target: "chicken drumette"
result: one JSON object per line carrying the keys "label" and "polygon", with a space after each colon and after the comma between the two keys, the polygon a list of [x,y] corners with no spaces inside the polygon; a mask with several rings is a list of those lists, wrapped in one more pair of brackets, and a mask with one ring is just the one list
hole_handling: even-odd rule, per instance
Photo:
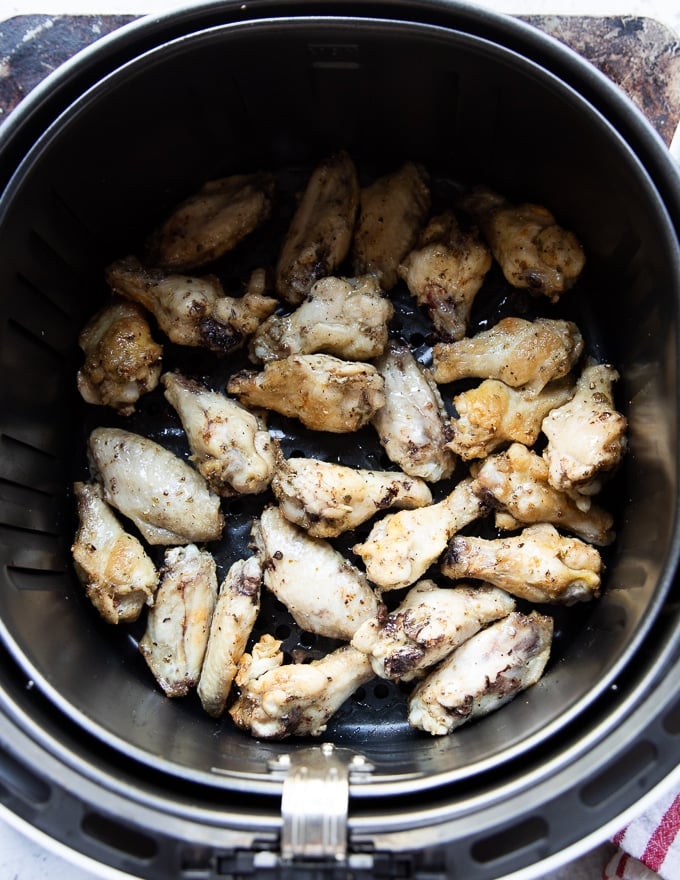
{"label": "chicken drumette", "polygon": [[442,384],[470,377],[499,380],[511,387],[520,387],[538,394],[549,382],[567,376],[577,362],[583,350],[583,338],[577,326],[572,322],[558,319],[538,318],[532,321],[516,317],[506,317],[489,329],[451,343],[438,343],[433,346],[433,377],[436,382]]}
{"label": "chicken drumette", "polygon": [[433,218],[422,233],[415,249],[410,252],[398,269],[399,276],[404,279],[410,292],[421,306],[425,307],[440,338],[444,340],[457,340],[465,336],[473,302],[492,264],[491,253],[475,232],[463,232],[454,213],[448,211]]}
{"label": "chicken drumette", "polygon": [[464,578],[475,578],[486,581],[519,598],[540,603],[557,603],[569,605],[579,601],[587,601],[598,596],[601,580],[602,562],[598,549],[578,538],[563,536],[549,523],[540,523],[524,529],[519,535],[491,540],[478,537],[457,535],[452,538],[441,567],[442,573],[451,579]]}
{"label": "chicken drumette", "polygon": [[431,493],[425,482],[398,472],[352,468],[315,459],[299,458],[286,459],[279,453],[271,487],[279,503],[280,510],[288,520],[304,528],[311,536],[326,538],[336,536],[363,523],[381,511],[393,508],[417,508],[432,503]]}
{"label": "chicken drumette", "polygon": [[583,248],[574,233],[559,226],[551,212],[541,205],[527,203],[514,205],[500,195],[481,186],[462,197],[461,206],[471,214],[479,225],[507,281],[515,287],[526,288],[533,293],[543,294],[554,302],[577,281],[584,266],[585,259]]}

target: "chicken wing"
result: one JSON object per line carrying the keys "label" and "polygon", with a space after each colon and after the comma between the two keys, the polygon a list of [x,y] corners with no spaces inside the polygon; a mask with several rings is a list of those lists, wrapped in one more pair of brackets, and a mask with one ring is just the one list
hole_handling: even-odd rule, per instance
{"label": "chicken wing", "polygon": [[384,381],[385,404],[374,415],[372,423],[390,460],[411,476],[435,482],[450,476],[455,468],[456,458],[446,446],[453,436],[448,424],[449,418],[439,391],[426,369],[420,366],[406,345],[391,340],[383,355],[374,362]]}
{"label": "chicken wing", "polygon": [[237,401],[231,399],[175,372],[163,374],[161,381],[165,389],[165,396],[178,413],[192,451],[192,460],[212,491],[221,496],[229,496],[235,494],[258,494],[268,487],[274,472],[274,455],[273,444],[264,420],[248,410]]}
{"label": "chicken wing", "polygon": [[77,387],[86,403],[109,406],[126,416],[134,412],[136,403],[142,395],[154,389],[158,383],[162,367],[163,347],[154,341],[145,313],[137,304],[123,301],[110,304],[98,312],[81,331],[78,341],[85,356],[84,362],[77,374]]}
{"label": "chicken wing", "polygon": [[145,633],[139,643],[139,650],[163,691],[169,697],[185,696],[198,682],[205,654],[217,592],[216,564],[208,551],[200,551],[194,544],[166,549],[161,580],[153,606],[149,611]]}
{"label": "chicken wing", "polygon": [[224,713],[233,681],[259,611],[262,570],[258,557],[252,556],[245,560],[238,560],[230,568],[220,587],[210,627],[209,636],[197,688],[197,692],[204,710],[214,717],[219,717]]}
{"label": "chicken wing", "polygon": [[335,537],[365,522],[382,510],[393,508],[413,509],[432,503],[431,493],[425,482],[398,472],[352,468],[315,459],[297,458],[286,459],[279,453],[272,488],[283,514],[288,520],[305,529],[310,536],[324,538]]}
{"label": "chicken wing", "polygon": [[450,588],[440,588],[433,580],[423,580],[414,586],[395,610],[389,613],[382,607],[377,616],[363,623],[353,637],[351,644],[369,656],[375,674],[383,678],[405,682],[422,677],[426,669],[435,665],[484,626],[510,613],[515,607],[515,601],[505,591],[489,586],[475,587],[465,584]]}
{"label": "chicken wing", "polygon": [[589,542],[601,546],[609,545],[614,540],[613,516],[593,503],[584,511],[569,495],[553,488],[548,481],[548,465],[541,456],[517,442],[503,452],[487,458],[475,471],[477,490],[491,497],[496,505],[500,505],[505,516],[497,515],[497,526],[511,530],[523,524],[550,523],[572,532]]}
{"label": "chicken wing", "polygon": [[488,582],[519,598],[540,603],[558,603],[568,605],[598,597],[601,579],[602,562],[599,550],[578,538],[563,536],[550,523],[538,523],[524,529],[519,535],[491,540],[478,537],[457,535],[452,538],[441,567],[442,573],[451,578],[477,578]]}
{"label": "chicken wing", "polygon": [[257,330],[250,343],[251,360],[265,362],[286,357],[292,354],[310,354],[321,352],[352,360],[367,360],[383,353],[388,337],[388,325],[394,310],[390,301],[382,294],[376,277],[368,275],[356,278],[325,277],[316,282],[304,302],[290,315],[272,315]]}
{"label": "chicken wing", "polygon": [[253,524],[252,537],[254,545],[261,555],[265,585],[288,609],[299,626],[307,632],[348,641],[362,622],[376,614],[378,606],[377,598],[364,575],[325,540],[311,537],[303,530],[289,522],[276,506],[268,506]]}
{"label": "chicken wing", "polygon": [[344,151],[339,151],[321,162],[312,173],[290,224],[279,255],[276,270],[276,291],[286,301],[296,306],[304,300],[317,280],[333,274],[349,252],[359,204],[359,184],[356,169],[350,156]]}
{"label": "chicken wing", "polygon": [[455,396],[453,402],[457,414],[451,421],[453,436],[446,446],[464,460],[483,458],[510,441],[515,441],[531,446],[538,440],[544,418],[553,409],[566,403],[574,394],[574,385],[569,376],[548,385],[538,393],[522,388],[515,389],[496,379],[486,379],[476,387]]}
{"label": "chicken wing", "polygon": [[269,635],[254,647],[252,655],[245,654],[236,680],[242,692],[229,711],[236,725],[256,737],[267,740],[276,740],[291,736],[319,736],[326,730],[327,722],[346,700],[363,684],[373,678],[373,671],[366,655],[348,645],[342,646],[319,660],[308,663],[282,665],[283,658],[278,649],[279,643]]}
{"label": "chicken wing", "polygon": [[373,365],[345,361],[329,355],[317,354],[313,355],[295,355],[265,364],[261,372],[245,370],[235,374],[228,380],[227,391],[240,399],[245,405],[270,409],[283,415],[297,418],[309,429],[336,433],[353,432],[365,425],[385,402],[383,379]]}
{"label": "chicken wing", "polygon": [[102,483],[104,499],[131,520],[149,544],[185,544],[219,539],[222,533],[223,523],[219,497],[209,490],[202,476],[187,463],[157,443],[137,434],[119,429],[99,427],[93,430],[89,439],[88,450],[91,472]]}
{"label": "chicken wing", "polygon": [[550,655],[554,623],[550,617],[533,612],[527,615],[515,611],[502,620],[479,632],[458,648],[429,676],[415,688],[409,700],[409,725],[435,735],[445,735],[468,721],[485,715],[499,708],[519,693],[533,685],[542,677]]}
{"label": "chicken wing", "polygon": [[442,384],[470,377],[499,380],[512,387],[520,387],[538,394],[549,382],[568,376],[583,352],[583,338],[576,324],[565,320],[541,318],[531,321],[515,317],[506,317],[489,329],[451,343],[436,343],[433,347],[433,361],[432,374],[435,381]]}
{"label": "chicken wing", "polygon": [[448,211],[433,218],[422,233],[416,248],[409,253],[398,269],[399,276],[405,281],[410,292],[416,299],[419,305],[425,307],[441,340],[457,340],[465,336],[473,302],[492,264],[492,257],[488,248],[479,238],[476,232],[463,232],[454,213]]}
{"label": "chicken wing", "polygon": [[542,455],[548,465],[548,482],[556,489],[570,493],[578,500],[577,495],[593,495],[601,489],[603,476],[618,466],[627,448],[627,421],[624,415],[616,410],[613,397],[613,385],[620,376],[612,366],[591,361],[586,365],[577,382],[575,395],[568,403],[551,411],[543,421],[542,429],[549,441]]}
{"label": "chicken wing", "polygon": [[493,191],[480,187],[466,195],[460,205],[471,214],[479,225],[507,281],[515,287],[526,288],[532,293],[545,295],[553,302],[557,302],[562,294],[573,286],[583,270],[585,259],[583,248],[574,233],[559,226],[551,212],[542,206],[528,203],[514,205]]}
{"label": "chicken wing", "polygon": [[354,274],[359,275],[378,272],[383,290],[390,291],[398,281],[397,269],[402,260],[413,248],[430,211],[431,199],[429,175],[421,165],[413,162],[406,162],[396,171],[379,178],[361,190],[359,214],[353,240],[352,255]]}
{"label": "chicken wing", "polygon": [[154,316],[160,328],[172,342],[181,345],[206,348],[219,354],[225,354],[241,347],[246,339],[278,306],[278,301],[261,293],[261,270],[257,270],[242,297],[226,296],[219,280],[214,276],[200,277],[167,273],[154,269],[147,269],[133,256],[112,263],[106,270],[107,281],[114,293],[140,304]]}
{"label": "chicken wing", "polygon": [[481,496],[475,492],[475,482],[470,478],[466,478],[457,485],[447,498],[438,503],[417,509],[389,514],[377,522],[364,542],[355,545],[352,550],[363,559],[369,579],[384,591],[406,587],[416,582],[441,555],[452,535],[487,512],[488,506]]}
{"label": "chicken wing", "polygon": [[113,624],[137,619],[144,605],[152,603],[159,577],[155,567],[139,540],[125,531],[111,508],[103,499],[101,487],[96,484],[77,482],[73,486],[78,510],[78,525],[72,550],[76,573],[86,590],[87,596],[104,620]]}
{"label": "chicken wing", "polygon": [[270,217],[276,189],[276,179],[271,173],[257,172],[250,174],[238,174],[206,182],[198,192],[180,204],[152,235],[147,246],[150,264],[174,271],[182,271],[202,266],[217,259],[234,248]]}

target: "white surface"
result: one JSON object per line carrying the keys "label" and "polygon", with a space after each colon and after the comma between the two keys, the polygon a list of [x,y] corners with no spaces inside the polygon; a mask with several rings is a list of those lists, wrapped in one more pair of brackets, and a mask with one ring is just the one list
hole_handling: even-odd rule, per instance
{"label": "white surface", "polygon": [[[64,851],[54,852],[31,829],[19,830],[21,823],[10,823],[0,812],[0,880],[100,880],[115,874],[86,867],[83,860],[75,855],[67,860]],[[680,3],[675,0],[479,0],[477,6],[509,14],[640,15],[657,19],[680,35]],[[178,4],[169,0],[2,0],[0,20],[23,14],[57,13],[66,14],[133,14],[156,13],[176,8]],[[546,874],[543,880],[600,880],[609,849],[604,844],[568,866]]]}

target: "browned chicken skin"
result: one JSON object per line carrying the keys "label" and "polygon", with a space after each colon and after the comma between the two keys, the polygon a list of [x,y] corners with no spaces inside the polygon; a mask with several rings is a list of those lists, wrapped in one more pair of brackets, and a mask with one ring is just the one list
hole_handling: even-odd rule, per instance
{"label": "browned chicken skin", "polygon": [[162,346],[154,341],[144,310],[135,303],[122,301],[112,303],[101,310],[89,321],[79,336],[79,344],[85,355],[85,360],[77,375],[77,386],[86,403],[111,406],[122,415],[131,415],[140,396],[157,387],[162,367]]}
{"label": "browned chicken skin", "polygon": [[184,271],[206,265],[233,249],[270,216],[276,185],[276,178],[271,173],[257,172],[252,174],[239,174],[206,182],[197,193],[180,204],[150,238],[148,245],[148,263],[172,271]]}
{"label": "browned chicken skin", "polygon": [[463,232],[454,213],[448,210],[431,220],[421,235],[416,248],[409,253],[398,269],[399,276],[405,280],[410,292],[421,306],[426,308],[441,340],[458,340],[465,336],[470,313],[475,298],[492,264],[491,253],[475,232]]}
{"label": "browned chicken skin", "polygon": [[356,169],[350,156],[343,150],[320,162],[312,173],[288,229],[277,261],[275,286],[280,297],[295,306],[303,301],[316,281],[326,276],[332,275],[345,258],[350,248],[359,202],[359,184]]}
{"label": "browned chicken skin", "polygon": [[515,287],[525,288],[534,293],[546,295],[553,303],[576,282],[584,266],[585,260],[583,248],[574,233],[559,226],[551,212],[543,206],[529,203],[513,205],[501,195],[481,186],[463,197],[461,206],[471,214],[479,225],[507,281]]}
{"label": "browned chicken skin", "polygon": [[379,275],[383,289],[389,292],[398,281],[397,267],[415,244],[429,212],[431,201],[429,176],[423,167],[413,162],[407,162],[396,171],[380,178],[361,190],[360,209],[352,249],[353,270],[356,275],[375,273]]}

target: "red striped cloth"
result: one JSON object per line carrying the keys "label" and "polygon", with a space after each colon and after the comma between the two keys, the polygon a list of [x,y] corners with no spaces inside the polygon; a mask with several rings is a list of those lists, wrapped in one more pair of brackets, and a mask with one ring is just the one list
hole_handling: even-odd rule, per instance
{"label": "red striped cloth", "polygon": [[680,793],[672,789],[641,815],[632,821],[614,836],[612,842],[620,848],[603,870],[603,880],[680,880]]}

